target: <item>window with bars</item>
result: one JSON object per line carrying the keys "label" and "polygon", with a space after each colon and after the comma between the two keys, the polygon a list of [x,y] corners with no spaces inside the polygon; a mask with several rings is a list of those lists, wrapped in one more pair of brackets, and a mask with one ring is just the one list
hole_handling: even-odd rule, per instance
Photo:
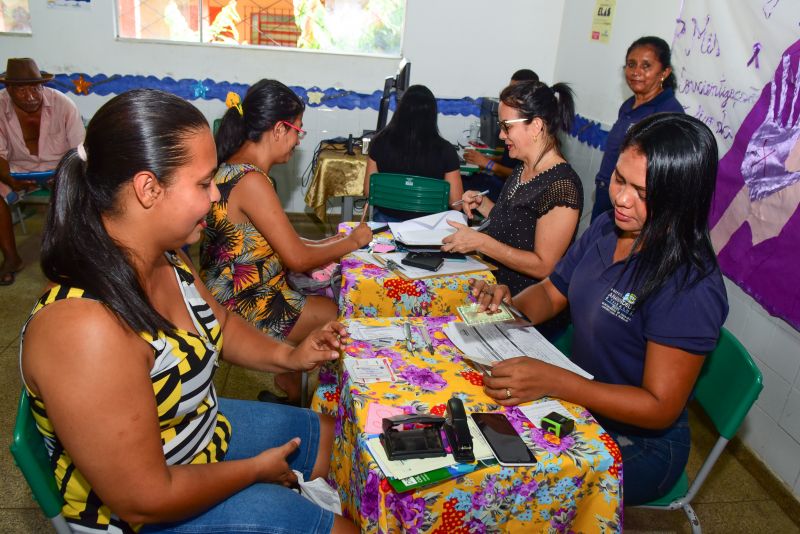
{"label": "window with bars", "polygon": [[205,43],[222,43],[241,46],[264,46],[302,48],[336,52],[390,55],[400,55],[402,33],[405,14],[405,0],[117,0],[117,35],[123,38]]}

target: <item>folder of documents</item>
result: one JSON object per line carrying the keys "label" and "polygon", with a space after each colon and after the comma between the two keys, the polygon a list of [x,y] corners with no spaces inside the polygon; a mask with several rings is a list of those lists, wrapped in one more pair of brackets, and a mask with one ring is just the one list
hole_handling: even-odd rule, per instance
{"label": "folder of documents", "polygon": [[457,231],[446,222],[453,221],[467,225],[467,218],[461,211],[449,210],[397,223],[388,223],[396,241],[412,246],[441,246],[443,238]]}

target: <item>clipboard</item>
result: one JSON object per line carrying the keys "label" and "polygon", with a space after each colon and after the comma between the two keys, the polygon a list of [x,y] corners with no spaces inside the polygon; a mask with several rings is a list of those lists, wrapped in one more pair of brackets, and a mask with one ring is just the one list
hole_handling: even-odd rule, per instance
{"label": "clipboard", "polygon": [[[447,276],[454,276],[464,274],[469,274],[484,271],[493,271],[498,269],[498,267],[486,261],[482,258],[476,255],[469,255],[466,257],[480,264],[474,268],[462,271],[454,272],[426,272],[424,275],[411,277],[406,273],[399,269],[392,269],[387,264],[387,260],[400,253],[389,253],[387,254],[374,254],[372,255],[376,262],[381,264],[382,267],[390,271],[400,278],[407,280],[413,280],[433,278]],[[399,265],[405,269],[409,266]]]}

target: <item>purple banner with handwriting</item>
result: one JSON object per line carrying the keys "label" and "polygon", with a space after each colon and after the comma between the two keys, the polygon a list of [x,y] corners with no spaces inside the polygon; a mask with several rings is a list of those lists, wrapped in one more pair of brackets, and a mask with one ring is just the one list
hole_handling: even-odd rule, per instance
{"label": "purple banner with handwriting", "polygon": [[762,305],[770,314],[783,318],[795,328],[800,330],[800,279],[797,274],[800,255],[800,215],[797,208],[800,203],[800,74],[800,41],[796,41],[782,54],[770,82],[765,86],[736,133],[731,147],[720,162],[715,199],[710,219],[711,235],[723,272]]}

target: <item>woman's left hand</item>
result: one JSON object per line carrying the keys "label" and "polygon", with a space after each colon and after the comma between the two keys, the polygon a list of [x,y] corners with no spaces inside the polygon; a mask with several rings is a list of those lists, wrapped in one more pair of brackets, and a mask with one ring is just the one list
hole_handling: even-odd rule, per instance
{"label": "woman's left hand", "polygon": [[341,345],[339,338],[348,335],[346,328],[340,323],[333,321],[321,328],[313,331],[296,347],[289,353],[293,369],[307,371],[313,369],[320,364],[330,360],[336,360],[339,356],[338,350]]}
{"label": "woman's left hand", "polygon": [[454,221],[448,220],[449,225],[457,229],[457,231],[443,239],[442,251],[447,252],[467,253],[475,251],[479,251],[481,247],[484,243],[487,236],[470,228],[466,225]]}
{"label": "woman's left hand", "polygon": [[560,379],[563,370],[554,366],[526,356],[520,356],[499,362],[491,367],[491,376],[484,375],[484,392],[499,404],[506,406],[510,406],[538,399],[550,393],[556,380]]}

